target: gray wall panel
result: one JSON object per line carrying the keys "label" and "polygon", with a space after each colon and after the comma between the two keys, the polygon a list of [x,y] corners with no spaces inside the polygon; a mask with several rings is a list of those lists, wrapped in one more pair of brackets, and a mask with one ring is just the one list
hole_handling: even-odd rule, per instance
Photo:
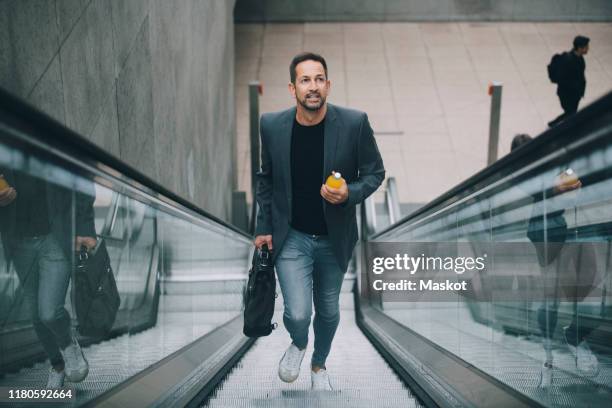
{"label": "gray wall panel", "polygon": [[152,65],[152,78],[155,85],[153,89],[154,115],[153,119],[155,144],[160,152],[164,152],[163,160],[156,158],[158,170],[155,176],[161,184],[167,186],[175,191],[181,191],[178,167],[181,163],[182,151],[178,149],[181,142],[177,130],[177,71],[176,67],[178,51],[180,47],[180,40],[175,38],[177,33],[171,28],[177,24],[175,15],[177,10],[168,2],[161,0],[154,0],[151,5],[151,11],[149,15],[151,51],[152,60],[159,62]]}
{"label": "gray wall panel", "polygon": [[453,0],[422,1],[418,0],[389,0],[382,2],[385,6],[385,14],[383,18],[385,20],[389,19],[406,20],[418,19],[417,16],[429,16],[433,20],[446,19],[451,13]]}
{"label": "gray wall panel", "polygon": [[49,67],[38,82],[31,94],[29,99],[31,103],[39,109],[44,111],[49,115],[61,123],[65,123],[65,110],[59,56],[56,56],[52,61]]}
{"label": "gray wall panel", "polygon": [[92,141],[110,153],[117,157],[121,157],[121,153],[119,139],[118,114],[116,93],[116,89],[114,89],[103,103],[102,113],[95,126],[90,137]]}
{"label": "gray wall panel", "polygon": [[0,0],[0,86],[24,98],[106,150],[134,166],[166,187],[223,219],[230,220],[232,191],[236,185],[235,153],[233,0],[20,0]]}
{"label": "gray wall panel", "polygon": [[[74,26],[81,16],[85,8],[88,4],[90,0],[56,0],[57,20],[59,32],[60,44],[67,37]],[[51,0],[49,3],[53,3]]]}
{"label": "gray wall panel", "polygon": [[265,6],[264,2],[260,1],[238,1],[234,10],[234,16],[247,16],[255,21],[263,21],[265,16],[264,17]]}
{"label": "gray wall panel", "polygon": [[447,21],[451,20],[472,21],[550,21],[612,21],[612,1],[606,0],[434,0],[383,0],[377,1],[369,0],[330,0],[323,2],[324,6],[318,0],[312,3],[295,0],[238,0],[234,16],[236,22],[329,21]]}
{"label": "gray wall panel", "polygon": [[500,4],[500,11],[511,18],[518,20],[532,20],[539,15],[539,20],[547,20],[554,21],[568,19],[563,16],[576,16],[576,19],[581,19],[583,16],[578,13],[577,0],[559,0],[542,2],[538,2],[530,0],[514,0],[511,2]]}
{"label": "gray wall panel", "polygon": [[156,145],[153,137],[153,102],[152,89],[153,85],[151,73],[151,56],[149,46],[149,26],[147,17],[142,25],[132,50],[117,80],[117,94],[118,120],[120,132],[120,148],[122,159],[136,168],[148,174],[156,174],[157,170],[155,160],[151,160],[156,157]]}
{"label": "gray wall panel", "polygon": [[22,97],[27,97],[48,67],[59,48],[57,22],[54,2],[45,0],[13,0],[0,2],[0,21],[5,21],[0,27],[0,64],[0,83],[9,90]]}
{"label": "gray wall panel", "polygon": [[85,136],[89,136],[102,111],[102,103],[112,90],[114,76],[112,27],[109,23],[111,19],[110,4],[104,0],[93,0],[73,29],[60,50],[60,54],[66,110],[66,124],[73,129]]}
{"label": "gray wall panel", "polygon": [[308,16],[305,18],[316,19],[320,16],[325,14],[325,8],[334,3],[334,0],[328,0],[326,1],[318,0],[299,2],[289,2],[281,0],[267,0],[266,5],[265,12],[270,15],[277,16],[277,15],[281,18],[288,20],[295,20],[300,16]]}
{"label": "gray wall panel", "polygon": [[384,14],[385,2],[379,1],[358,0],[350,2],[339,0],[334,0],[325,3],[325,14],[330,15],[359,16],[362,17],[372,16],[374,18],[383,18]]}
{"label": "gray wall panel", "polygon": [[577,3],[577,12],[578,14],[587,18],[598,18],[599,15],[604,15],[608,17],[607,21],[610,21],[610,16],[612,16],[612,1],[608,0],[583,0]]}
{"label": "gray wall panel", "polygon": [[116,72],[118,72],[125,61],[132,45],[148,12],[149,0],[111,0],[110,4],[112,13],[113,37],[116,60],[117,68]]}

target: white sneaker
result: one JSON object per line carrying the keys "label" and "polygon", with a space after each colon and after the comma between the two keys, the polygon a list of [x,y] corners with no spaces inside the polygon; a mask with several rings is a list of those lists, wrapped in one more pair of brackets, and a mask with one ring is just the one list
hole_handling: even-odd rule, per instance
{"label": "white sneaker", "polygon": [[329,391],[333,390],[330,383],[328,374],[326,369],[319,369],[319,371],[315,373],[315,372],[311,370],[311,378],[312,390],[319,391]]}
{"label": "white sneaker", "polygon": [[76,339],[73,336],[71,344],[61,351],[65,364],[65,374],[67,379],[72,382],[80,382],[84,380],[88,374],[89,368],[88,363]]}
{"label": "white sneaker", "polygon": [[567,335],[567,328],[564,328],[564,337],[567,346],[571,353],[574,357],[576,362],[576,366],[579,371],[588,376],[595,377],[599,372],[599,365],[598,360],[594,353],[590,349],[587,342],[584,340],[579,343],[578,346],[574,346],[568,342]]}
{"label": "white sneaker", "polygon": [[553,365],[550,363],[544,363],[544,364],[541,370],[541,374],[540,379],[539,388],[547,388],[551,386],[553,381]]}
{"label": "white sneaker", "polygon": [[60,371],[62,372],[58,372],[53,368],[51,368],[49,374],[46,389],[60,389],[62,388],[64,384],[65,374],[65,370]]}
{"label": "white sneaker", "polygon": [[298,378],[301,364],[306,351],[306,349],[301,350],[296,346],[292,343],[286,351],[281,360],[280,360],[278,372],[280,379],[285,382],[290,383],[294,381]]}

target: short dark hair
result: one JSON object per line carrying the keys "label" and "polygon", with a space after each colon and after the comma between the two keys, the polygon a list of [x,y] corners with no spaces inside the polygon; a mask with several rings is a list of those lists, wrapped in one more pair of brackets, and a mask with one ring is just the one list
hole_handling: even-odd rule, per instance
{"label": "short dark hair", "polygon": [[513,151],[519,147],[527,143],[533,139],[530,135],[526,134],[519,134],[515,135],[511,143],[511,151]]}
{"label": "short dark hair", "polygon": [[295,56],[291,62],[289,69],[290,69],[290,75],[291,83],[295,84],[297,74],[296,71],[296,66],[300,63],[308,60],[312,60],[321,63],[324,69],[326,78],[328,77],[327,66],[325,59],[320,55],[315,53],[309,52],[304,52]]}
{"label": "short dark hair", "polygon": [[588,45],[590,40],[588,37],[580,35],[579,35],[574,38],[573,42],[573,46],[574,50],[579,49],[577,48],[582,48]]}

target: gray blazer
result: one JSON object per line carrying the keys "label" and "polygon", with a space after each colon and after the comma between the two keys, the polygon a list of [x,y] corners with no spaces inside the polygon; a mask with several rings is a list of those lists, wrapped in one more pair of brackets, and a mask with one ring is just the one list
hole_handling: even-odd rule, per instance
{"label": "gray blazer", "polygon": [[[328,104],[324,128],[324,180],[333,170],[341,172],[348,185],[349,195],[347,201],[339,205],[334,205],[321,198],[324,205],[324,213],[330,240],[341,269],[346,270],[358,237],[356,215],[356,205],[374,192],[383,181],[386,172],[366,113]],[[263,114],[260,121],[261,149],[262,164],[257,176],[257,192],[256,196],[259,207],[256,230],[256,235],[273,235],[274,257],[280,253],[290,226],[292,205],[291,172],[290,158],[292,129],[296,113],[296,107],[279,112]]]}

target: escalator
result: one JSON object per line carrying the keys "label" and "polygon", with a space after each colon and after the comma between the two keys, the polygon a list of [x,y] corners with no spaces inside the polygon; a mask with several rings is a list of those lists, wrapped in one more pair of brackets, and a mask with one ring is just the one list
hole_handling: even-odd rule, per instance
{"label": "escalator", "polygon": [[[90,365],[90,374],[83,383],[65,383],[75,396],[58,406],[247,407],[276,407],[567,406],[604,406],[612,395],[609,310],[610,209],[612,95],[608,95],[563,124],[539,137],[534,143],[506,157],[401,220],[396,206],[393,215],[369,200],[360,207],[360,240],[341,291],[341,321],[328,362],[333,391],[311,392],[307,362],[295,384],[283,384],[277,379],[277,363],[290,340],[282,327],[257,342],[242,335],[242,294],[252,249],[252,237],[191,204],[10,95],[0,91],[0,167],[27,174],[57,188],[91,196],[97,239],[106,241],[121,299],[120,310],[111,332],[103,338],[78,337]],[[511,253],[478,279],[478,302],[458,296],[451,302],[397,302],[371,288],[369,243],[462,242],[475,248],[486,242],[527,242],[525,229],[534,205],[523,197],[541,181],[556,175],[560,166],[573,166],[584,182],[583,192],[564,208],[574,216],[571,226],[575,242],[596,242],[603,251],[597,255],[603,272],[599,294],[583,312],[564,304],[558,307],[564,325],[574,311],[581,322],[596,321],[598,326],[589,338],[601,366],[596,377],[586,377],[576,370],[560,337],[561,323],[552,337],[557,379],[549,389],[538,388],[543,343],[533,316],[542,305],[495,298],[500,290],[518,290],[533,278],[534,265]],[[43,388],[49,367],[30,321],[31,313],[16,269],[4,250],[0,252],[0,390]],[[0,405],[27,406],[0,394]],[[68,289],[65,302],[72,317],[73,287]],[[278,297],[275,321],[282,321],[282,298]],[[551,206],[567,205],[568,201],[551,199]],[[77,323],[73,317],[72,330],[78,335]]]}
{"label": "escalator", "polygon": [[[251,406],[256,403],[277,406],[371,406],[376,403],[388,406],[421,406],[417,399],[357,328],[354,302],[355,272],[347,273],[341,296],[342,322],[337,335],[337,349],[329,363],[335,370],[332,393],[310,394],[310,379],[306,368],[299,382],[283,387],[278,384],[275,366],[289,338],[281,329],[256,342],[243,336],[241,318],[242,294],[252,248],[251,237],[186,202],[10,95],[1,93],[0,166],[8,172],[25,174],[50,186],[74,193],[68,211],[77,213],[77,194],[86,193],[92,203],[97,239],[107,245],[121,300],[120,309],[111,332],[103,338],[80,337],[73,307],[74,288],[68,287],[65,306],[72,317],[71,331],[77,336],[90,366],[90,373],[82,383],[64,383],[73,392],[71,401],[55,402],[59,406],[177,406],[206,404],[212,406]],[[0,337],[0,388],[40,389],[45,386],[50,367],[31,322],[32,313],[19,275],[8,253],[0,251],[2,299]],[[0,403],[20,407],[20,401],[10,400],[3,395]],[[282,320],[282,298],[277,301],[277,321]],[[73,216],[71,230],[78,230],[78,216]],[[6,242],[15,239],[5,232],[0,238]]]}
{"label": "escalator", "polygon": [[[34,292],[37,299],[50,295],[50,286],[41,280],[37,291],[27,291],[33,281],[38,284],[41,275],[50,272],[42,266],[18,270],[11,252],[15,242],[34,239],[17,229],[6,229],[14,214],[29,207],[20,199],[28,187],[45,198],[49,237],[58,242],[73,231],[79,231],[84,219],[81,214],[91,214],[98,244],[103,241],[107,247],[121,302],[113,327],[105,337],[87,337],[80,335],[72,306],[76,288],[68,287],[63,304],[72,318],[70,332],[78,338],[90,367],[88,378],[77,384],[66,382],[65,386],[73,391],[69,405],[97,404],[115,389],[173,362],[200,346],[213,347],[204,355],[221,361],[215,353],[222,349],[230,356],[250,342],[234,329],[241,310],[241,295],[251,243],[251,237],[186,202],[72,132],[9,94],[0,91],[0,175],[19,192],[15,201],[0,209],[0,260],[0,389],[24,388],[32,390],[44,388],[50,368],[32,321],[35,305],[29,299]],[[170,376],[166,386],[157,387],[160,394],[167,391],[181,379]],[[0,394],[0,405],[20,406],[19,402]],[[56,220],[67,215],[70,221],[59,230]],[[74,254],[64,253],[65,258],[74,265]]]}

